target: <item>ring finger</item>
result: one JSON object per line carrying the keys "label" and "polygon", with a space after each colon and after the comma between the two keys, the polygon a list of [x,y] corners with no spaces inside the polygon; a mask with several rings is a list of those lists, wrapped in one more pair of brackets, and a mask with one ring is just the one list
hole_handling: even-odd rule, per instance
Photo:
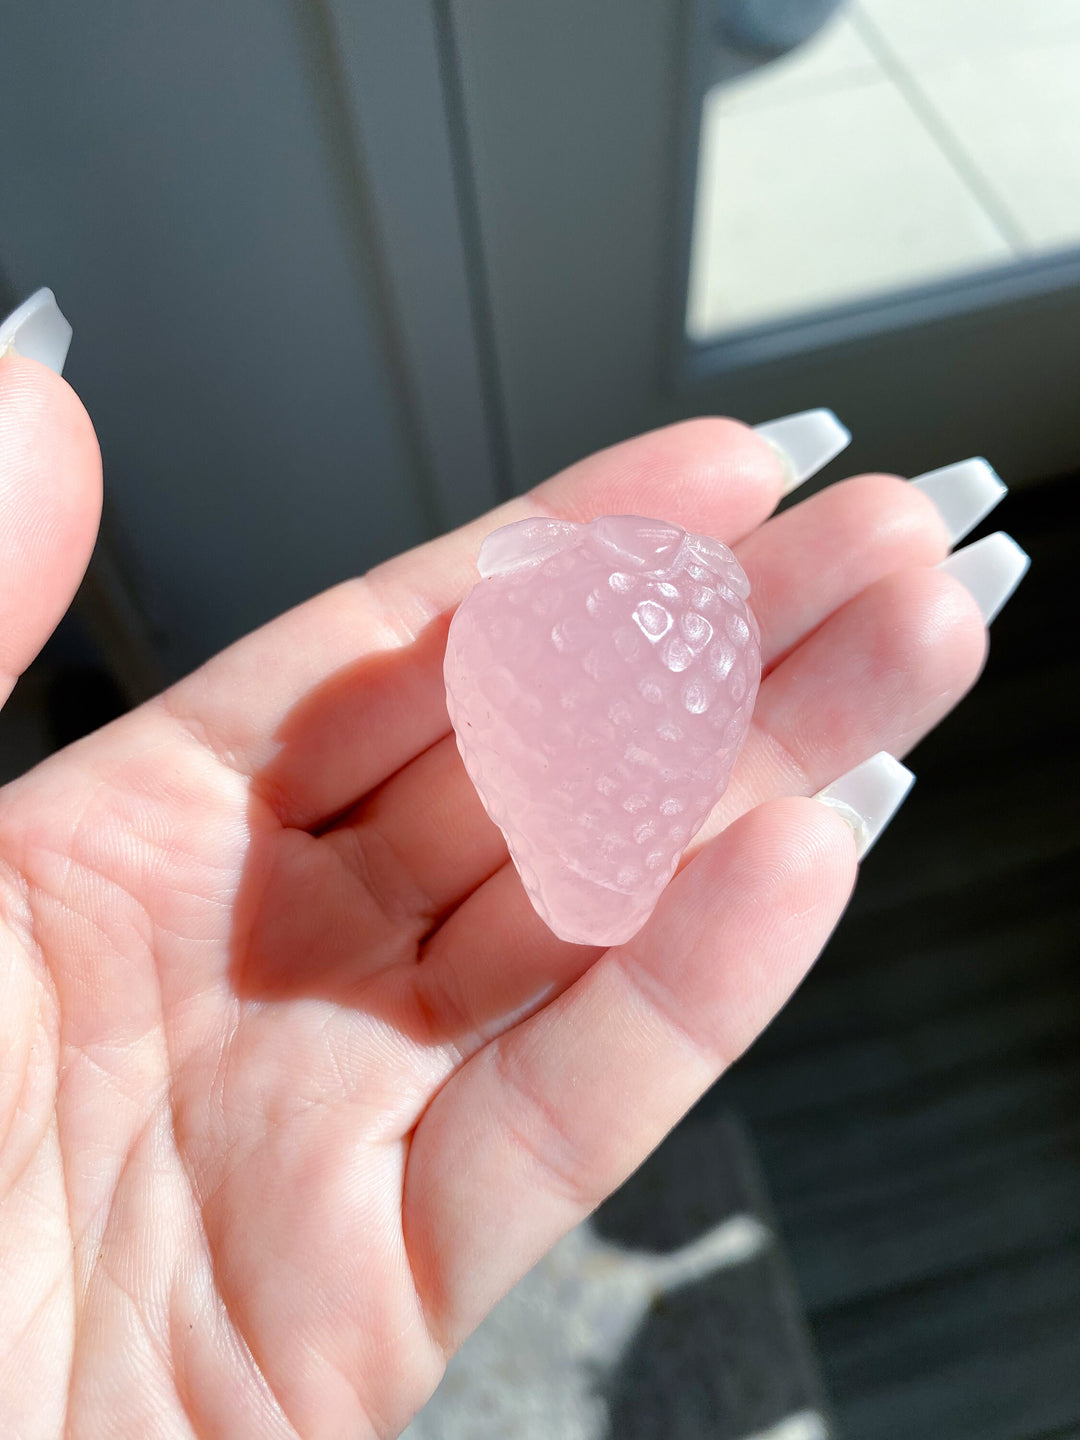
{"label": "ring finger", "polygon": [[[879,750],[903,754],[951,709],[976,679],[985,651],[985,628],[972,594],[953,578],[929,567],[915,567],[886,576],[847,604],[791,653],[762,684],[751,730],[737,764],[732,785],[692,847],[693,854],[740,814],[775,796],[811,794]],[[422,964],[407,973],[424,1015],[444,1016],[453,1064],[518,1016],[566,987],[591,964],[598,950],[558,941],[535,914],[514,871],[507,862],[456,910],[430,940]],[[405,983],[388,974],[385,984]]]}

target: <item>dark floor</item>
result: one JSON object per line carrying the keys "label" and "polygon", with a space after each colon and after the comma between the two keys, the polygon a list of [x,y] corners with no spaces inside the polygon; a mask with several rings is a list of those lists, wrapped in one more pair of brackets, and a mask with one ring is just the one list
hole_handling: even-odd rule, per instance
{"label": "dark floor", "polygon": [[1078,798],[1080,482],[1080,476],[1011,496],[993,518],[993,528],[1008,528],[1033,556],[1032,571],[994,627],[992,656],[979,687],[910,760],[919,782],[860,879],[855,900],[817,969],[781,1018],[686,1123],[694,1124],[720,1105],[740,1111],[755,1142],[809,1319],[840,1435],[847,1440],[1077,1440],[1080,1429],[1080,890]]}
{"label": "dark floor", "polygon": [[119,686],[106,670],[76,607],[66,615],[42,652],[19,681],[0,713],[0,785],[19,776],[56,750],[107,723],[128,708]]}

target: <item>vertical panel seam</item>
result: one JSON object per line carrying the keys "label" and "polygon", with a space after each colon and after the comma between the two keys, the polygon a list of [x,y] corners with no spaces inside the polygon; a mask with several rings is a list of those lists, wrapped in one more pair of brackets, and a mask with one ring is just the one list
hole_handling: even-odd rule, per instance
{"label": "vertical panel seam", "polygon": [[450,0],[431,0],[445,115],[452,158],[452,182],[457,204],[465,264],[466,284],[476,343],[483,413],[496,489],[500,499],[508,499],[515,491],[509,430],[501,384],[493,309],[483,243],[479,201],[473,164],[460,55]]}

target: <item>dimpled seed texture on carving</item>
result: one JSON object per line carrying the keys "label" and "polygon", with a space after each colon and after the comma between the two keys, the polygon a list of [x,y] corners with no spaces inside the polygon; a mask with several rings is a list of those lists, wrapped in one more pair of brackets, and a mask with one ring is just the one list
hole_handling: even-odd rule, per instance
{"label": "dimpled seed texture on carving", "polygon": [[540,519],[522,521],[495,531],[483,543],[478,564],[482,578],[459,608],[450,627],[445,662],[448,708],[464,763],[488,813],[504,833],[511,855],[536,911],[558,937],[576,942],[609,945],[629,939],[648,918],[687,845],[725,788],[749,725],[760,677],[759,631],[748,606],[748,579],[728,547],[667,522],[637,517],[603,517],[588,524]]}

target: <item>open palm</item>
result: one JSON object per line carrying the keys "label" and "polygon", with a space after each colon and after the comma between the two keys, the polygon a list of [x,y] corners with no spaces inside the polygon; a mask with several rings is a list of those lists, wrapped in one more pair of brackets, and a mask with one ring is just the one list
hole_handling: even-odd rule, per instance
{"label": "open palm", "polygon": [[[493,515],[322,595],[246,639],[153,702],[53,758],[0,793],[0,1430],[6,1436],[392,1436],[437,1385],[446,1356],[547,1247],[609,1193],[786,1001],[840,916],[856,870],[852,834],[834,812],[803,798],[880,749],[903,753],[953,705],[978,674],[986,634],[971,595],[934,565],[948,549],[942,520],[925,496],[888,476],[852,479],[769,521],[782,487],[781,461],[755,434],[731,421],[677,425],[595,456]],[[660,515],[735,544],[752,583],[766,670],[752,730],[726,797],[647,926],[632,943],[604,952],[558,942],[535,917],[461,766],[447,722],[440,667],[449,616],[472,582],[478,542],[494,525],[535,512],[582,519],[607,512]],[[76,585],[96,528],[100,469],[91,427],[69,387],[35,362],[8,357],[0,366],[0,700],[42,642]]]}

